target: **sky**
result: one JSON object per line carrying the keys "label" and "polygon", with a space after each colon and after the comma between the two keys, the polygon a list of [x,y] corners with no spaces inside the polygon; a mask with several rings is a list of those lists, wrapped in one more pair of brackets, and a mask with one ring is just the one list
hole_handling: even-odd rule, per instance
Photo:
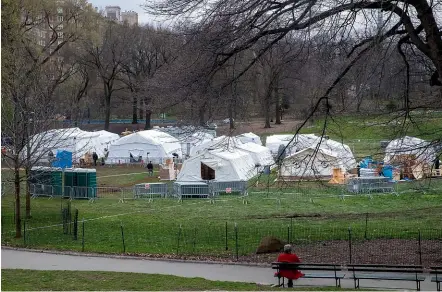
{"label": "sky", "polygon": [[120,6],[122,12],[123,11],[130,10],[134,11],[138,13],[138,20],[140,24],[144,23],[157,24],[161,22],[157,17],[146,14],[141,6],[146,0],[91,0],[87,1],[92,4],[94,7],[103,8],[103,10],[105,6]]}

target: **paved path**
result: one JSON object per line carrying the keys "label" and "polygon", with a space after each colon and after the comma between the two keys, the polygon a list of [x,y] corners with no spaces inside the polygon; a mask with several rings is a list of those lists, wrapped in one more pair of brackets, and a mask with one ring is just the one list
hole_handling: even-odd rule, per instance
{"label": "paved path", "polygon": [[[195,263],[154,260],[127,258],[117,258],[97,256],[69,255],[48,253],[46,252],[35,252],[7,249],[2,248],[1,255],[1,269],[60,270],[103,271],[130,272],[154,274],[166,274],[184,277],[200,277],[211,280],[249,282],[267,284],[272,284],[276,283],[272,270],[268,267],[221,264]],[[416,289],[415,282],[361,280],[361,287],[367,288]],[[296,286],[334,286],[334,279],[301,279],[296,282]],[[422,291],[435,290],[436,284],[429,281],[428,275],[426,281],[421,283]],[[342,280],[342,287],[353,288],[353,280]]]}

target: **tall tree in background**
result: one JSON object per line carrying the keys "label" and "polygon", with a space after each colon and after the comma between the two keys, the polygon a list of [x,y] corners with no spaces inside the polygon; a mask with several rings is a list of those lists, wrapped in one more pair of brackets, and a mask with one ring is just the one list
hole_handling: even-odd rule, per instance
{"label": "tall tree in background", "polygon": [[124,75],[124,79],[130,90],[133,95],[132,106],[133,104],[132,117],[132,123],[137,123],[137,106],[138,100],[142,101],[144,106],[145,120],[146,118],[144,129],[151,129],[151,124],[153,95],[149,84],[161,68],[173,61],[176,57],[176,45],[173,41],[175,37],[171,31],[164,30],[160,28],[158,29],[149,26],[139,27],[138,26],[130,27],[126,26],[124,29],[129,37],[126,49],[127,58],[121,64]]}
{"label": "tall tree in background", "polygon": [[89,67],[94,69],[98,77],[101,81],[103,90],[104,112],[105,118],[104,130],[109,130],[111,111],[111,104],[112,98],[116,92],[123,90],[126,88],[121,81],[123,77],[123,64],[128,59],[128,55],[126,51],[129,39],[128,35],[123,26],[112,21],[104,20],[98,24],[102,35],[95,39],[89,39],[83,42],[82,50],[86,53],[84,61]]}
{"label": "tall tree in background", "polygon": [[[240,52],[250,49],[261,43],[252,64],[287,36],[297,33],[307,33],[314,35],[328,30],[331,42],[351,37],[356,32],[365,31],[369,32],[352,49],[348,56],[347,64],[329,85],[328,89],[313,103],[312,110],[316,111],[323,106],[330,108],[331,104],[329,98],[330,93],[356,63],[361,61],[368,51],[387,41],[395,44],[398,51],[402,56],[402,61],[408,69],[412,64],[407,56],[406,50],[413,50],[429,61],[428,73],[432,73],[430,85],[442,85],[442,39],[440,14],[441,10],[440,1],[415,0],[407,1],[394,1],[390,0],[368,1],[363,0],[353,1],[338,1],[296,0],[279,2],[262,0],[254,1],[217,0],[208,5],[203,0],[157,0],[145,4],[146,10],[151,13],[165,15],[181,15],[193,19],[202,27],[215,21],[229,29],[225,36],[219,35],[214,40],[217,45],[217,56],[214,68],[218,68]],[[405,102],[405,110],[410,110],[410,102]],[[409,88],[409,82],[405,82],[406,88]],[[405,78],[410,78],[409,71]],[[245,70],[251,68],[246,65]]]}

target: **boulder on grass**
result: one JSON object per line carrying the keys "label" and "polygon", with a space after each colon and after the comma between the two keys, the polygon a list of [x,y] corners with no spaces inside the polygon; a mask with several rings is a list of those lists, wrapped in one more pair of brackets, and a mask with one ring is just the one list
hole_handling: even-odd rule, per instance
{"label": "boulder on grass", "polygon": [[263,237],[256,251],[256,254],[279,252],[283,250],[285,243],[285,242],[273,236]]}

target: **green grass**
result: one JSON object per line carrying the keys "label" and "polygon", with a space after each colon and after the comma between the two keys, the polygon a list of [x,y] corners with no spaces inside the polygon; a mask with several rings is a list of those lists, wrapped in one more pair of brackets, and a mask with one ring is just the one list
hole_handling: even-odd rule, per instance
{"label": "green grass", "polygon": [[[166,275],[131,273],[127,273],[87,271],[50,271],[20,270],[2,269],[1,273],[2,279],[1,285],[3,290],[10,291],[122,291],[202,291],[218,290],[229,291],[253,291],[286,290],[288,289],[270,287],[270,286],[251,283],[212,281],[201,278],[189,278]],[[346,290],[333,287],[297,287],[289,290],[303,290],[325,291]]]}
{"label": "green grass", "polygon": [[[80,220],[85,219],[85,251],[113,253],[121,253],[123,249],[121,230],[122,224],[124,232],[126,253],[169,254],[208,254],[222,256],[231,256],[235,245],[235,222],[238,228],[239,254],[245,255],[253,253],[261,238],[267,235],[273,235],[286,240],[288,225],[293,230],[295,242],[314,242],[318,241],[347,239],[349,226],[353,231],[353,239],[362,238],[365,230],[366,214],[368,213],[368,234],[370,238],[416,238],[417,230],[422,229],[422,239],[442,238],[440,223],[442,219],[442,194],[431,185],[423,192],[424,185],[418,185],[414,183],[400,184],[400,189],[407,190],[399,195],[359,196],[348,197],[343,201],[337,196],[330,196],[331,190],[325,186],[306,182],[297,186],[281,188],[271,187],[269,191],[264,187],[255,193],[251,192],[247,204],[243,204],[243,199],[233,196],[222,196],[213,205],[206,200],[185,200],[180,203],[176,199],[132,200],[121,203],[113,197],[99,199],[92,203],[80,200],[71,201],[72,210],[78,208]],[[3,196],[2,201],[2,244],[77,251],[82,250],[82,225],[80,221],[78,241],[72,240],[72,235],[64,235],[61,226],[61,205],[67,206],[68,200],[40,198],[32,200],[32,218],[27,223],[26,243],[21,239],[13,239],[13,196]],[[227,221],[227,245],[231,248],[225,251]],[[413,192],[412,187],[420,190]],[[439,188],[441,182],[436,180]],[[40,228],[52,225],[57,226]]]}
{"label": "green grass", "polygon": [[[355,156],[360,158],[369,155],[379,158],[383,158],[382,152],[379,141],[384,140],[390,140],[407,135],[421,138],[427,140],[440,139],[442,135],[442,112],[419,111],[415,111],[410,113],[410,118],[405,120],[403,116],[395,114],[369,115],[347,116],[339,116],[327,120],[326,135],[329,135],[331,139],[342,141],[350,146]],[[324,123],[324,119],[316,119],[312,126],[307,126],[302,129],[300,133],[312,133],[318,135],[322,134]]]}

